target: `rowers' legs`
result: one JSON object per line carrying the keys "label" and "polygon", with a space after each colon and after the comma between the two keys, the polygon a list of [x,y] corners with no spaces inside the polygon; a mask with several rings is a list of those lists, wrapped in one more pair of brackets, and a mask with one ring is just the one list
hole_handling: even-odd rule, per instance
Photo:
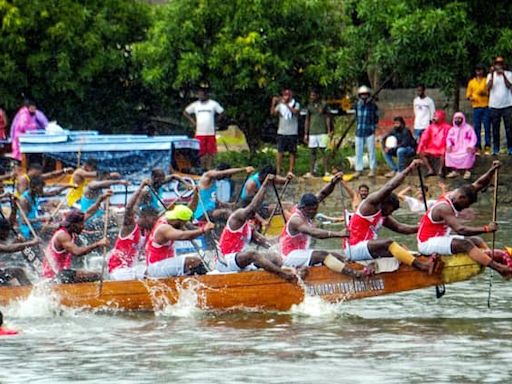
{"label": "rowers' legs", "polygon": [[489,250],[490,248],[486,242],[481,238],[477,236],[475,236],[468,238],[479,248],[485,250]]}
{"label": "rowers' legs", "polygon": [[394,241],[389,239],[379,239],[377,240],[370,240],[368,243],[368,250],[373,258],[386,257],[393,257],[405,264],[426,272],[431,272],[433,265],[430,263],[422,263],[413,256],[412,253]]}
{"label": "rowers' legs", "polygon": [[474,243],[471,238],[466,238],[462,239],[453,239],[451,245],[452,253],[467,253],[469,257],[481,265],[488,267],[496,271],[506,278],[510,278],[512,274],[512,269],[507,266],[502,264],[495,261]]}
{"label": "rowers' legs", "polygon": [[419,153],[421,154],[418,154],[419,158],[423,161],[424,164],[427,169],[428,174],[433,174],[434,172],[434,171],[431,164],[430,165],[430,161],[427,155],[423,153]]}
{"label": "rowers' legs", "polygon": [[321,263],[323,264],[332,271],[345,274],[349,276],[358,278],[362,276],[362,273],[353,269],[345,265],[346,260],[347,259],[340,254],[333,252],[329,252],[320,250],[316,250],[312,252],[311,258],[310,265],[320,264]]}
{"label": "rowers' legs", "polygon": [[17,280],[19,285],[21,286],[32,285],[31,281],[28,278],[25,272],[22,268],[6,268],[5,271],[7,274],[11,276]]}
{"label": "rowers' legs", "polygon": [[253,251],[238,252],[235,257],[236,264],[242,269],[253,263],[255,265],[259,268],[262,268],[267,271],[273,273],[290,282],[295,283],[297,282],[297,276],[289,271],[284,270],[279,266],[275,264],[269,259],[260,253]]}

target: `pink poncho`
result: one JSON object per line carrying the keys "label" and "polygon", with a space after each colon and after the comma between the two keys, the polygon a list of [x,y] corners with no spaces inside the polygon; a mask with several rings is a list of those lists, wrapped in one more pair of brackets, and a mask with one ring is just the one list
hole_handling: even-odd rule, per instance
{"label": "pink poncho", "polygon": [[[466,123],[465,117],[462,112],[456,112],[453,117],[453,125],[450,129],[446,141],[446,146],[445,165],[448,167],[460,170],[468,170],[473,167],[475,160],[475,146],[477,142],[477,138],[472,126]],[[454,122],[457,117],[462,118],[462,123],[460,126],[456,126]]]}
{"label": "pink poncho", "polygon": [[417,149],[417,153],[421,153],[440,158],[445,155],[446,141],[446,136],[451,126],[445,121],[445,112],[442,110],[437,110],[434,114],[438,122],[432,122],[422,134]]}

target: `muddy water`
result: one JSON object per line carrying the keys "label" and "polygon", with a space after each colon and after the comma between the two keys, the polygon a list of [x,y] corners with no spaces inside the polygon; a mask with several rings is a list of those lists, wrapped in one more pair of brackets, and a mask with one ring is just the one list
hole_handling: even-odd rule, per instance
{"label": "muddy water", "polygon": [[[477,383],[511,382],[512,374],[512,303],[512,286],[493,276],[492,309],[487,308],[489,273],[474,280],[447,287],[447,294],[441,299],[436,299],[433,289],[331,305],[312,298],[287,313],[257,313],[243,312],[222,314],[200,311],[193,308],[194,296],[192,292],[180,303],[155,314],[94,313],[60,308],[51,298],[42,293],[27,300],[2,309],[8,326],[22,331],[18,337],[0,337],[0,383],[52,383],[72,381],[142,383],[158,382],[193,383]],[[501,229],[497,237],[499,246],[510,241],[512,210],[504,207],[499,213]],[[483,204],[476,207],[476,221],[482,222],[489,219],[490,206]],[[339,202],[332,198],[321,210],[330,214]],[[418,216],[401,211],[399,218],[412,223]],[[413,247],[414,239],[399,238]],[[327,245],[318,241],[318,247]]]}

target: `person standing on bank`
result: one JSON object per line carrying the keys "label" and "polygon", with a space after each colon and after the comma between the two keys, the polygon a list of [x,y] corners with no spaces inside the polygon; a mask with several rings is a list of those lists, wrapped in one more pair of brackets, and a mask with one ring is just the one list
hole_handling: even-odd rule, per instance
{"label": "person standing on bank", "polygon": [[489,103],[493,142],[493,155],[498,155],[500,150],[500,123],[502,118],[504,123],[507,142],[507,150],[509,155],[512,155],[512,90],[512,72],[505,70],[505,63],[503,57],[499,56],[495,60],[494,65],[491,71],[487,76],[487,88],[489,92]]}
{"label": "person standing on bank", "polygon": [[293,92],[289,89],[284,89],[281,93],[281,97],[272,97],[271,114],[279,117],[279,121],[277,135],[277,150],[276,167],[277,175],[280,175],[284,153],[289,152],[289,167],[288,172],[293,173],[294,171],[297,148],[298,134],[298,118],[300,109],[300,105],[293,97]]}
{"label": "person standing on bank", "polygon": [[200,154],[201,167],[208,170],[212,169],[217,151],[217,146],[215,132],[215,126],[216,122],[220,117],[224,111],[223,107],[216,101],[209,99],[209,84],[202,82],[197,92],[198,100],[188,105],[184,111],[183,114],[195,129],[195,137],[200,143]]}
{"label": "person standing on bank", "polygon": [[[390,170],[385,176],[389,178],[394,177],[397,172],[403,171],[406,167],[408,159],[415,155],[416,143],[410,131],[405,125],[404,119],[400,116],[397,116],[393,118],[394,123],[394,127],[392,131],[385,136],[382,141],[382,145],[384,158]],[[392,157],[397,157],[398,163],[397,165]]]}
{"label": "person standing on bank", "polygon": [[317,157],[317,152],[319,149],[322,153],[324,172],[324,176],[330,176],[328,165],[328,157],[325,152],[328,144],[329,138],[332,133],[331,126],[331,120],[326,103],[321,100],[319,91],[316,89],[312,89],[310,93],[310,102],[307,107],[307,112],[305,126],[304,142],[308,145],[310,151],[309,172],[304,175],[304,177],[310,177],[314,176],[315,165]]}
{"label": "person standing on bank", "polygon": [[483,64],[480,64],[475,67],[475,76],[468,83],[466,93],[466,97],[471,103],[473,110],[473,120],[474,128],[477,138],[477,142],[476,147],[479,152],[482,148],[481,143],[481,132],[482,122],[484,127],[485,141],[484,153],[489,156],[490,152],[491,140],[491,123],[488,105],[489,103],[489,93],[487,89],[487,83],[485,75],[485,68]]}
{"label": "person standing on bank", "polygon": [[434,115],[435,111],[435,105],[433,99],[425,95],[425,90],[426,88],[424,84],[418,85],[416,90],[417,94],[413,101],[414,115],[414,128],[416,139],[419,140],[422,134],[425,130],[430,124]]}
{"label": "person standing on bank", "polygon": [[369,163],[370,171],[368,175],[370,177],[374,177],[376,168],[375,141],[375,132],[379,117],[379,112],[377,104],[370,98],[371,89],[366,86],[361,86],[358,90],[358,95],[359,99],[356,104],[355,108],[356,118],[356,135],[355,140],[356,148],[356,171],[353,175],[355,178],[360,176],[364,166],[363,159],[364,145],[366,144],[369,156]]}

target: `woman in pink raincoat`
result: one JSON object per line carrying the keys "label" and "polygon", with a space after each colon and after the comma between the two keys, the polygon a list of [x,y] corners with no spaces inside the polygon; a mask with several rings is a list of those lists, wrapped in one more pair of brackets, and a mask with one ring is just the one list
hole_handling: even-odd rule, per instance
{"label": "woman in pink raincoat", "polygon": [[27,132],[37,130],[44,130],[48,124],[48,120],[44,114],[37,109],[35,102],[28,100],[26,100],[23,106],[19,109],[14,118],[11,127],[11,135],[12,157],[18,160],[21,160],[21,155],[19,141],[19,136]]}
{"label": "woman in pink raincoat", "polygon": [[445,112],[442,110],[437,110],[434,114],[432,122],[422,134],[416,151],[422,161],[427,169],[427,177],[435,175],[432,159],[437,157],[439,160],[438,175],[443,176],[444,161],[446,144],[446,137],[450,128],[451,128],[450,124],[445,121]]}
{"label": "woman in pink raincoat", "polygon": [[453,117],[453,125],[448,132],[446,143],[445,165],[453,170],[446,176],[452,178],[459,176],[462,171],[464,174],[463,178],[466,180],[471,177],[471,170],[473,167],[475,162],[477,137],[472,126],[466,123],[465,115],[461,112],[456,112]]}

